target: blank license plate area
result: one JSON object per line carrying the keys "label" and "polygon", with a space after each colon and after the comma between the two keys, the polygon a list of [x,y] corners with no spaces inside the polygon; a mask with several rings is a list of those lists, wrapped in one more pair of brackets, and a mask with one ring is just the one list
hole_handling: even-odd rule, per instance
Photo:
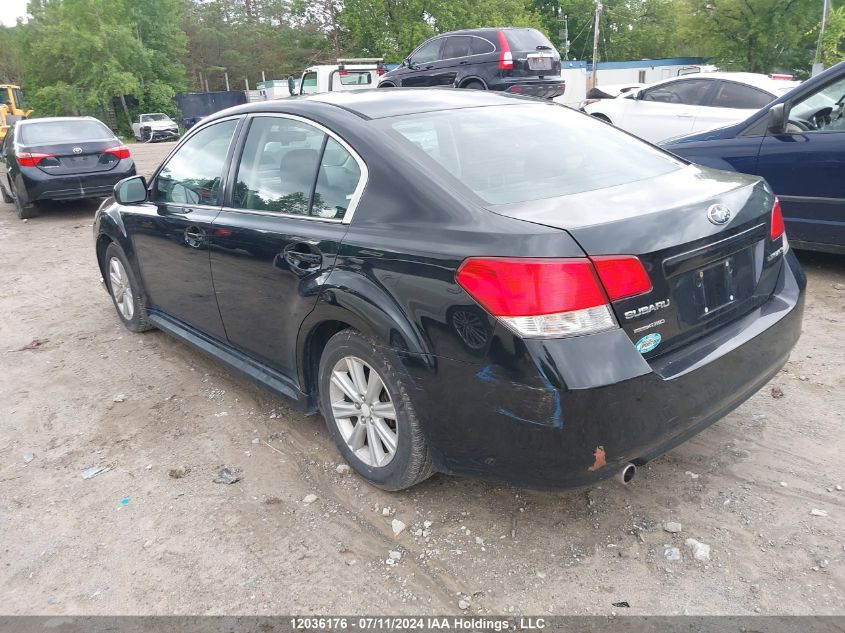
{"label": "blank license plate area", "polygon": [[552,66],[552,56],[530,55],[528,57],[528,65],[530,70],[551,70]]}
{"label": "blank license plate area", "polygon": [[695,271],[693,282],[695,289],[695,301],[699,316],[705,316],[735,301],[733,277],[734,267],[733,257],[731,257],[702,269]]}

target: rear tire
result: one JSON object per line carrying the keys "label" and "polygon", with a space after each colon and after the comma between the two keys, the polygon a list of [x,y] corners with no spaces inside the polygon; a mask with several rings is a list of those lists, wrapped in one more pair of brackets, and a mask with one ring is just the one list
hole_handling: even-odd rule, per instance
{"label": "rear tire", "polygon": [[482,82],[474,80],[466,83],[462,86],[463,89],[480,90],[486,90],[485,86]]}
{"label": "rear tire", "polygon": [[139,285],[134,275],[127,259],[121,248],[116,243],[110,243],[104,254],[104,278],[119,318],[128,330],[138,333],[153,329],[148,320],[145,301]]}
{"label": "rear tire", "polygon": [[377,88],[393,88],[396,86],[392,83],[388,82],[385,82],[378,85]]}
{"label": "rear tire", "polygon": [[410,396],[412,388],[400,370],[400,360],[391,350],[379,347],[373,340],[352,329],[346,329],[333,336],[325,346],[319,365],[318,379],[320,408],[329,431],[339,450],[351,467],[370,483],[385,490],[396,491],[410,487],[428,478],[434,472],[429,451]]}
{"label": "rear tire", "polygon": [[23,220],[32,218],[38,216],[38,209],[33,204],[22,202],[17,192],[13,189],[11,193],[13,198],[16,214],[18,218]]}

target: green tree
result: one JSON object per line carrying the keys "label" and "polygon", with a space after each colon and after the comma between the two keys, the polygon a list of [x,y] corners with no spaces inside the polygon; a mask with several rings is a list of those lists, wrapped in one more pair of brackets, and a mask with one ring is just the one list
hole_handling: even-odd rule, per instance
{"label": "green tree", "polygon": [[687,10],[683,12],[682,36],[698,52],[712,58],[725,69],[767,73],[775,70],[806,71],[812,59],[815,44],[811,34],[813,25],[820,19],[820,4],[814,0],[687,0]]}
{"label": "green tree", "polygon": [[23,82],[24,70],[23,55],[22,55],[20,39],[21,28],[16,26],[14,27],[6,27],[0,26],[0,59],[0,83],[10,83],[19,85]]}
{"label": "green tree", "polygon": [[524,0],[466,0],[460,3],[449,0],[346,0],[339,18],[345,48],[351,53],[366,56],[384,56],[387,61],[400,61],[426,39],[438,33],[452,30],[485,26],[527,26],[542,27],[539,15],[529,8]]}
{"label": "green tree", "polygon": [[176,91],[184,89],[184,72],[181,60],[184,55],[185,40],[178,28],[178,0],[31,0],[28,7],[31,18],[21,33],[23,46],[27,51],[25,58],[26,78],[32,101],[38,115],[89,114],[104,116],[110,109],[114,98],[119,98],[123,106],[122,128],[127,129],[130,122],[130,113],[124,97],[133,95],[143,108],[151,105],[173,112],[171,98]]}
{"label": "green tree", "polygon": [[[826,66],[830,66],[845,60],[845,7],[839,7],[831,10],[828,21],[821,43],[821,57],[820,61]],[[811,33],[812,37],[817,40],[819,32],[819,25]]]}

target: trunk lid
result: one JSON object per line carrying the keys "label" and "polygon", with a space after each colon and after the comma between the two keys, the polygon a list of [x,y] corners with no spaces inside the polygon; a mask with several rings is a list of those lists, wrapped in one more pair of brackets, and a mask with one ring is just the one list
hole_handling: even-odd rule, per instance
{"label": "trunk lid", "polygon": [[534,29],[511,29],[504,31],[512,53],[514,76],[527,77],[544,77],[561,76],[561,59],[558,52],[547,38]]}
{"label": "trunk lid", "polygon": [[77,175],[108,171],[112,169],[120,162],[117,156],[103,151],[120,145],[120,141],[113,140],[83,141],[42,145],[35,147],[29,147],[24,151],[37,152],[44,152],[54,155],[50,158],[43,159],[36,165],[41,171],[54,175]]}
{"label": "trunk lid", "polygon": [[[493,212],[566,230],[588,255],[637,255],[643,264],[653,285],[652,291],[611,303],[618,322],[646,358],[660,355],[736,319],[762,304],[773,292],[782,264],[784,239],[770,240],[771,214],[774,196],[761,178],[690,166],[643,182],[637,182],[556,198],[492,207]],[[721,225],[708,218],[720,220],[725,207],[731,216]]]}

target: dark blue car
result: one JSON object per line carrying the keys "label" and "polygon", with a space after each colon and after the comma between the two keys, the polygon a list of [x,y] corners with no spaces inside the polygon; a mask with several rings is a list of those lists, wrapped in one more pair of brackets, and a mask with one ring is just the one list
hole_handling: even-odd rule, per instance
{"label": "dark blue car", "polygon": [[706,166],[764,176],[780,199],[790,242],[795,247],[830,252],[845,253],[845,90],[845,61],[807,81],[765,107],[743,122],[713,130],[668,140],[660,144],[666,149],[692,162]]}

